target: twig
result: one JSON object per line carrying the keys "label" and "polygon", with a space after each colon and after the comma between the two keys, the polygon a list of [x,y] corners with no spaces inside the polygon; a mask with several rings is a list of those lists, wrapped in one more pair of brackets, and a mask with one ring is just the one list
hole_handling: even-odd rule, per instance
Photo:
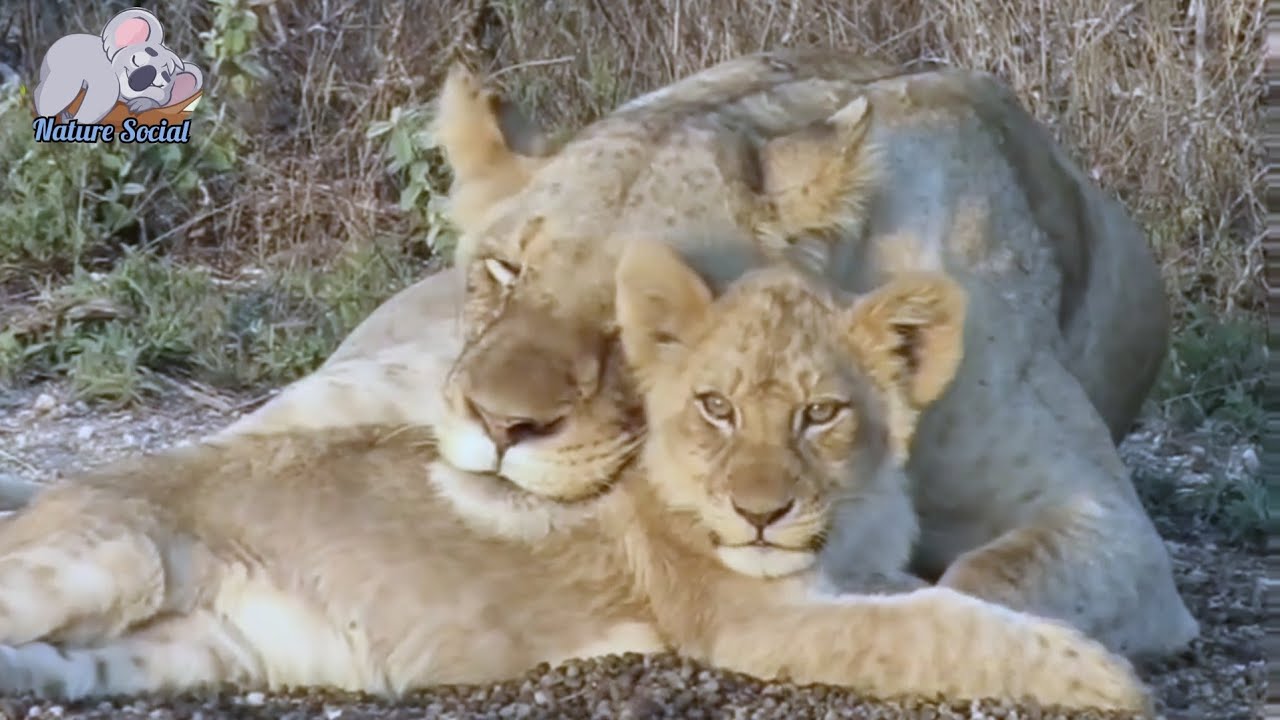
{"label": "twig", "polygon": [[241,401],[232,405],[230,409],[233,412],[240,412],[260,406],[280,393],[279,389],[273,389],[268,391]]}
{"label": "twig", "polygon": [[1194,75],[1195,107],[1197,115],[1202,111],[1206,94],[1205,87],[1204,68],[1206,51],[1205,38],[1207,31],[1207,9],[1203,0],[1192,0],[1188,9],[1188,14],[1193,16],[1194,22]]}
{"label": "twig", "polygon": [[570,55],[556,58],[537,60],[531,60],[511,65],[500,69],[491,74],[490,78],[496,78],[508,72],[533,67],[544,66],[571,62],[576,59],[576,56]]}

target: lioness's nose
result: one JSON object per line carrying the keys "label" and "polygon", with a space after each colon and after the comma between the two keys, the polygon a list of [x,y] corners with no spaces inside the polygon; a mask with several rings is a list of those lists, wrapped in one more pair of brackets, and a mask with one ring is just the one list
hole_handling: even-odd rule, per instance
{"label": "lioness's nose", "polygon": [[732,504],[736,512],[759,530],[763,530],[785,516],[792,508],[794,504],[793,500],[783,505],[766,511],[750,510],[743,508],[736,503]]}
{"label": "lioness's nose", "polygon": [[484,427],[488,436],[494,443],[500,456],[509,448],[527,440],[553,435],[560,427],[566,417],[562,414],[552,417],[513,416],[494,412],[485,408],[473,398],[467,398],[467,404]]}

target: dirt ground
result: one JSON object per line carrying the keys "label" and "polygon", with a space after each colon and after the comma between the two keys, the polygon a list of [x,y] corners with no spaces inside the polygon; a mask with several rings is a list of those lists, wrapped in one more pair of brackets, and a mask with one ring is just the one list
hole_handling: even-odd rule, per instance
{"label": "dirt ground", "polygon": [[[495,718],[571,717],[630,718],[886,718],[895,717],[1056,718],[1035,708],[982,705],[951,706],[926,702],[911,707],[867,701],[845,691],[760,682],[667,656],[634,657],[568,663],[558,668],[539,668],[523,678],[492,687],[443,689],[390,704],[366,697],[319,693],[278,695],[229,691],[174,699],[144,699],[63,707],[26,698],[0,698],[0,719],[31,717],[189,717],[360,718],[364,717]],[[1185,655],[1141,670],[1158,694],[1162,715],[1173,720],[1242,720],[1261,717],[1265,684],[1262,616],[1263,550],[1174,509],[1173,496],[1206,481],[1208,465],[1225,465],[1228,476],[1257,471],[1257,449],[1249,446],[1207,447],[1205,441],[1150,427],[1131,435],[1122,448],[1127,462],[1153,487],[1143,492],[1173,557],[1178,585],[1202,628],[1202,636]],[[193,393],[154,407],[114,412],[92,411],[82,404],[64,402],[58,388],[47,387],[0,394],[0,480],[48,482],[67,475],[86,462],[160,448],[226,424],[254,403]]]}

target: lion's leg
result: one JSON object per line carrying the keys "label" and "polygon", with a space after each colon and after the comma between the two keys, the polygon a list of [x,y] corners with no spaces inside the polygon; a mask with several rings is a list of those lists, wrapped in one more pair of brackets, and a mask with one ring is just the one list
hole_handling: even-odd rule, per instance
{"label": "lion's leg", "polygon": [[[1065,620],[1131,657],[1168,654],[1182,649],[1199,631],[1174,585],[1169,554],[1141,504],[1105,425],[1074,378],[1052,356],[1036,356],[1016,384],[993,389],[999,399],[968,396],[928,422],[934,426],[917,438],[918,503],[922,508],[922,555],[942,576],[940,583],[1019,610]],[[982,422],[957,422],[968,406],[989,411]],[[930,442],[941,446],[928,454]]]}
{"label": "lion's leg", "polygon": [[1181,650],[1198,634],[1198,627],[1176,591],[1166,550],[1146,516],[1130,508],[1105,509],[1088,499],[1073,506],[1066,505],[1036,516],[1034,520],[958,557],[947,569],[938,584],[1020,610],[1067,621],[1119,652],[1135,658],[1166,655]]}
{"label": "lion's leg", "polygon": [[231,632],[209,612],[199,611],[189,615],[169,616],[138,630],[96,646],[71,648],[37,642],[16,646],[0,646],[0,692],[16,693],[31,692],[47,698],[73,700],[87,697],[165,691],[182,691],[226,682],[244,685],[262,682],[263,674],[258,661],[242,638]]}
{"label": "lion's leg", "polygon": [[753,595],[747,591],[712,600],[719,605],[707,660],[713,664],[764,678],[787,677],[798,683],[818,682],[850,686],[879,697],[942,695],[951,698],[1032,698],[1043,704],[1143,711],[1149,707],[1147,693],[1128,662],[1067,625],[1019,613],[938,587],[885,597],[849,595],[833,600],[795,599],[766,607],[743,601]]}
{"label": "lion's leg", "polygon": [[149,537],[122,524],[94,517],[91,507],[73,492],[38,498],[35,506],[0,525],[0,643],[15,644],[53,637],[83,641],[114,636],[131,625],[151,617],[162,605],[165,594],[165,574],[159,551]]}
{"label": "lion's leg", "polygon": [[1092,197],[1094,232],[1103,241],[1095,244],[1086,286],[1079,293],[1081,300],[1070,324],[1063,328],[1063,341],[1057,352],[1067,370],[1075,377],[1107,425],[1115,443],[1119,443],[1130,430],[1157,379],[1170,343],[1170,312],[1160,270],[1143,234],[1120,204],[1089,183],[1086,190]]}

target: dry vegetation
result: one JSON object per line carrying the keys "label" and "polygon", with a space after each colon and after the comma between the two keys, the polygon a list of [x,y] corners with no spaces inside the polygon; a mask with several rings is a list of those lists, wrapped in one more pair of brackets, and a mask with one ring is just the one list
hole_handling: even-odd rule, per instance
{"label": "dry vegetation", "polygon": [[[239,388],[284,382],[311,367],[374,305],[448,252],[449,230],[440,218],[435,194],[447,178],[424,130],[434,89],[455,52],[486,69],[548,124],[569,131],[638,93],[742,52],[785,46],[851,46],[906,63],[935,60],[990,70],[1006,80],[1104,186],[1120,195],[1150,231],[1184,326],[1160,392],[1167,405],[1199,422],[1225,407],[1236,415],[1255,413],[1261,375],[1259,343],[1261,206],[1257,194],[1262,164],[1258,137],[1262,8],[1259,0],[906,0],[747,0],[737,3],[685,0],[615,3],[602,0],[454,0],[434,4],[401,0],[174,0],[158,8],[170,45],[203,65],[209,85],[192,146],[147,148],[36,146],[29,141],[29,117],[12,85],[0,94],[0,164],[15,168],[0,186],[0,321],[0,376],[20,381],[67,374],[84,396],[125,402],[145,395],[159,375]],[[55,4],[39,0],[5,0],[14,11],[0,14],[0,55],[31,85],[47,45],[65,32],[95,30],[127,3]],[[1223,344],[1244,349],[1245,360],[1223,363]]]}

